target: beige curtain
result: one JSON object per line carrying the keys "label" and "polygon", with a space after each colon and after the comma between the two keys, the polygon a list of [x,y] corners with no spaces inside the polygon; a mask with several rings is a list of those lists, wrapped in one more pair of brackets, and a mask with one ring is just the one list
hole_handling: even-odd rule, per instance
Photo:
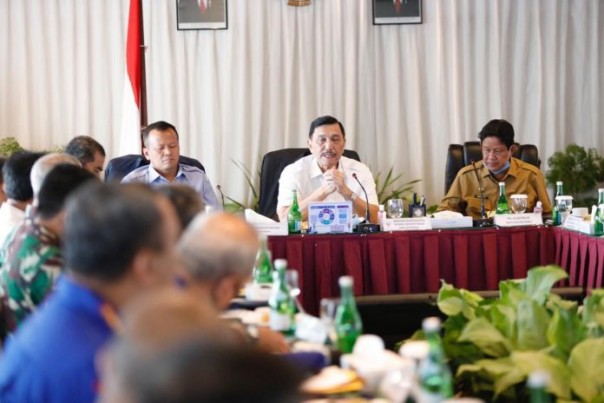
{"label": "beige curtain", "polygon": [[[149,120],[167,119],[176,125],[182,136],[182,153],[203,160],[213,184],[221,184],[226,194],[241,201],[251,196],[242,173],[233,161],[240,162],[256,172],[263,153],[277,148],[304,146],[310,121],[318,115],[333,114],[343,121],[347,131],[347,146],[358,151],[375,173],[393,168],[407,179],[423,179],[417,188],[433,205],[442,197],[446,148],[449,143],[473,140],[484,123],[493,118],[506,118],[514,124],[519,142],[537,144],[545,165],[548,156],[572,142],[595,148],[604,155],[604,78],[604,4],[599,0],[487,0],[424,0],[424,24],[373,26],[371,0],[314,0],[310,7],[290,7],[285,0],[228,0],[228,31],[177,31],[175,0],[144,0]],[[63,144],[73,135],[85,133],[98,137],[112,157],[118,154],[128,0],[0,0],[0,137],[15,136],[24,146],[38,149]]]}

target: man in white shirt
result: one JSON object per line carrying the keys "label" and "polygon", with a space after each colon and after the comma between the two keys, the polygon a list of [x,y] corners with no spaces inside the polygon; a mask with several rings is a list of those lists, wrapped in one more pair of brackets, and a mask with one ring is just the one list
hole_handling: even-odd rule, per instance
{"label": "man in white shirt", "polygon": [[277,213],[281,221],[287,220],[287,216],[291,202],[293,190],[297,190],[299,205],[303,220],[308,220],[308,203],[324,201],[351,201],[355,213],[364,218],[367,204],[363,190],[355,178],[355,175],[367,192],[371,222],[377,222],[378,201],[374,179],[368,167],[360,162],[343,156],[346,141],[344,127],[337,119],[331,116],[323,116],[314,120],[311,124],[307,144],[312,154],[302,158],[286,167],[282,172],[279,182],[279,191],[277,207]]}
{"label": "man in white shirt", "polygon": [[27,206],[31,204],[33,199],[33,192],[30,177],[30,173],[34,164],[43,154],[26,151],[22,151],[12,154],[1,170],[4,178],[4,188],[7,199],[0,207],[0,249],[4,244],[6,239],[13,230],[23,222]]}

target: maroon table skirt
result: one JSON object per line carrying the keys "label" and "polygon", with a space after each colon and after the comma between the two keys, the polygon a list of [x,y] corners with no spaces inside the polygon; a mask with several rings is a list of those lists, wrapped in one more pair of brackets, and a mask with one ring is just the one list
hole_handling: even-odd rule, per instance
{"label": "maroon table skirt", "polygon": [[368,295],[435,292],[439,290],[441,278],[457,287],[473,290],[497,290],[499,280],[524,277],[528,269],[536,266],[556,263],[558,236],[547,226],[531,227],[395,232],[368,234],[325,235],[295,235],[279,237],[269,237],[269,245],[274,259],[287,258],[289,267],[299,271],[302,305],[311,313],[317,313],[320,298],[339,296],[338,278],[343,275],[353,275],[356,295]]}

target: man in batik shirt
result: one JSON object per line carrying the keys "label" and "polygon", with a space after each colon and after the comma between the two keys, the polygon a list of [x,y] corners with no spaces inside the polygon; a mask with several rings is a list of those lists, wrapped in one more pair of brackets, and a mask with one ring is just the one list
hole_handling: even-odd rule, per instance
{"label": "man in batik shirt", "polygon": [[61,271],[63,261],[60,246],[60,238],[63,232],[64,222],[64,206],[68,195],[84,183],[96,177],[81,167],[70,165],[59,165],[50,171],[43,183],[39,195],[39,204],[33,215],[27,216],[25,220],[8,239],[0,256],[0,295],[3,306],[5,331],[12,332],[45,298],[52,288]]}

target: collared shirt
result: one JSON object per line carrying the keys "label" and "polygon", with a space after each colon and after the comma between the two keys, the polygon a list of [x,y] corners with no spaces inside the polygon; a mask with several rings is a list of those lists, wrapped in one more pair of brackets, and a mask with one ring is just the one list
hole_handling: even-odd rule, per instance
{"label": "collared shirt", "polygon": [[7,241],[0,257],[0,297],[4,306],[4,321],[6,329],[11,332],[29,315],[34,311],[52,289],[61,271],[63,260],[58,237],[39,223],[36,218],[28,217],[10,236]]}
{"label": "collared shirt", "polygon": [[99,388],[99,381],[95,363],[96,355],[112,336],[114,332],[102,313],[104,304],[100,297],[87,288],[64,276],[58,282],[54,292],[37,312],[31,316],[8,342],[3,356],[0,362],[0,394],[2,402],[7,403],[17,402],[21,403],[34,402],[58,403],[63,402],[94,402]]}
{"label": "collared shirt", "polygon": [[[323,178],[323,174],[314,155],[311,154],[300,159],[284,168],[279,179],[279,193],[278,197],[277,212],[282,207],[291,205],[292,197],[292,190],[297,190],[299,200],[307,197],[314,191],[321,186]],[[341,156],[338,165],[337,169],[344,173],[346,185],[361,199],[366,200],[364,193],[359,185],[352,175],[356,173],[357,177],[367,192],[370,204],[378,205],[378,201],[374,178],[367,166],[356,160]],[[347,201],[344,197],[336,191],[326,197],[325,201]]]}
{"label": "collared shirt", "polygon": [[[527,212],[533,211],[537,201],[541,201],[543,206],[543,214],[548,215],[552,213],[552,208],[543,175],[537,167],[515,158],[511,158],[510,167],[504,179],[506,194],[508,198],[513,194],[526,194],[528,197]],[[478,180],[472,166],[466,166],[459,171],[447,194],[442,200],[437,211],[448,210],[459,212],[477,219],[481,218],[480,207],[480,194]],[[499,181],[493,177],[481,160],[476,166],[483,185],[485,200],[485,209],[487,214],[494,213],[499,195]]]}
{"label": "collared shirt", "polygon": [[[211,182],[205,173],[199,168],[182,164],[179,164],[179,168],[174,182],[186,184],[194,188],[202,198],[206,206],[211,206],[212,209],[221,210],[222,208],[214,192]],[[135,182],[140,183],[145,183],[153,185],[169,184],[170,182],[158,172],[150,165],[138,168],[131,172],[122,179],[123,183]]]}
{"label": "collared shirt", "polygon": [[7,202],[5,202],[0,205],[0,248],[3,246],[6,240],[10,233],[24,221],[25,215],[24,211],[16,207],[11,205]]}

